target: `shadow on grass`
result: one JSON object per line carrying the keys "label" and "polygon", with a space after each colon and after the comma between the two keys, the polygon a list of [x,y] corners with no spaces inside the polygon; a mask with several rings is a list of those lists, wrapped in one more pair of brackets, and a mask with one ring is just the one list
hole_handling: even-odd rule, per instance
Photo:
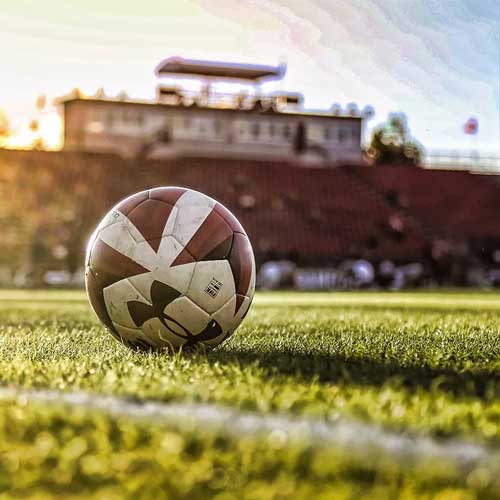
{"label": "shadow on grass", "polygon": [[280,375],[292,376],[301,381],[309,381],[316,380],[323,383],[336,383],[380,387],[386,384],[396,385],[411,390],[420,389],[442,391],[458,396],[471,396],[491,399],[500,398],[500,375],[499,371],[482,369],[472,370],[454,369],[449,367],[437,368],[426,366],[410,366],[401,364],[393,359],[381,361],[370,359],[349,358],[340,354],[335,356],[318,353],[300,353],[277,349],[260,352],[230,348],[226,350],[222,349],[206,353],[208,360],[223,363],[237,364],[241,366],[257,365],[272,376]]}

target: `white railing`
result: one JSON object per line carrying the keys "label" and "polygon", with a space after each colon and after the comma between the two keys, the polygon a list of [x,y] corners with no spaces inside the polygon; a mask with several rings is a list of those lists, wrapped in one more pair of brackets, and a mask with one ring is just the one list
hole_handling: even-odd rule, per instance
{"label": "white railing", "polygon": [[423,165],[427,168],[442,168],[449,169],[466,170],[475,172],[500,173],[500,155],[497,153],[480,153],[476,151],[440,150],[430,150],[425,152],[423,159]]}

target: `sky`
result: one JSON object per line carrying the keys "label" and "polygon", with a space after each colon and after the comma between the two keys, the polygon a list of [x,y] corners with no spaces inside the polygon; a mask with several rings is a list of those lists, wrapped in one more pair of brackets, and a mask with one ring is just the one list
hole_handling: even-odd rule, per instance
{"label": "sky", "polygon": [[[390,112],[405,112],[414,137],[430,150],[476,150],[482,153],[500,155],[500,5],[496,0],[134,0],[0,0],[0,109],[7,114],[20,141],[28,138],[27,123],[37,116],[35,105],[37,94],[46,94],[49,102],[77,87],[90,94],[103,87],[107,95],[114,96],[124,89],[131,98],[154,99],[157,79],[152,71],[161,60],[174,55],[191,58],[276,65],[286,61],[287,71],[283,81],[267,83],[262,89],[298,91],[304,94],[306,109],[329,109],[333,103],[357,103],[360,108],[372,104],[376,113],[366,130],[384,121]],[[55,108],[49,107],[40,118],[47,143],[56,145],[60,127]],[[465,136],[462,125],[472,116],[478,119],[480,132],[475,136]]]}

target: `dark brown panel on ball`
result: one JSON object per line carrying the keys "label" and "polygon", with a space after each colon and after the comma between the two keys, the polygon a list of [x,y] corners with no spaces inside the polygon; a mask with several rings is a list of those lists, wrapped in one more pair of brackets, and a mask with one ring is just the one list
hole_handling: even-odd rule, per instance
{"label": "dark brown panel on ball", "polygon": [[165,202],[171,205],[175,205],[178,199],[188,190],[184,188],[172,187],[161,187],[149,190],[149,198]]}
{"label": "dark brown panel on ball", "polygon": [[103,324],[108,328],[115,337],[119,339],[120,337],[113,325],[106,307],[103,295],[103,289],[99,281],[93,273],[91,269],[87,269],[85,280],[88,297],[94,311]]}
{"label": "dark brown panel on ball", "polygon": [[232,246],[233,234],[231,235],[210,251],[202,258],[198,260],[205,261],[216,260],[220,260],[224,259],[228,257]]}
{"label": "dark brown panel on ball", "polygon": [[98,238],[94,244],[91,256],[90,267],[94,275],[98,280],[101,287],[104,288],[120,280],[150,271],[128,257],[117,251]]}
{"label": "dark brown panel on ball", "polygon": [[233,243],[230,255],[228,259],[231,267],[235,283],[237,298],[235,314],[237,313],[243,301],[242,295],[246,295],[250,284],[252,270],[253,254],[249,240],[245,235],[238,233],[234,233],[233,239]]}
{"label": "dark brown panel on ball", "polygon": [[162,234],[168,219],[172,211],[173,206],[164,202],[156,200],[148,199],[139,205],[129,213],[127,217],[138,230],[156,253],[160,245]]}
{"label": "dark brown panel on ball", "polygon": [[227,258],[230,252],[233,232],[225,220],[212,210],[205,220],[179,255],[171,265],[175,266],[185,262],[188,257],[186,254],[193,257],[196,261],[209,260],[219,260]]}
{"label": "dark brown panel on ball", "polygon": [[[236,302],[235,315],[240,309],[242,304],[243,304],[245,297],[244,295],[236,294]],[[249,306],[247,306],[247,308],[243,315],[241,319],[242,320],[244,319],[249,309]]]}
{"label": "dark brown panel on ball", "polygon": [[116,205],[115,209],[120,211],[122,214],[126,215],[143,202],[148,199],[149,195],[148,191],[144,191],[139,193],[138,193],[127,198],[122,201]]}
{"label": "dark brown panel on ball", "polygon": [[99,239],[97,239],[92,250],[90,265],[86,275],[86,285],[89,299],[94,310],[99,318],[111,331],[118,338],[120,338],[118,333],[113,326],[106,307],[103,292],[104,289],[112,284],[132,276],[148,272],[148,270],[114,249]]}
{"label": "dark brown panel on ball", "polygon": [[187,248],[183,248],[183,249],[172,263],[171,267],[197,262],[196,261],[192,255],[185,249]]}
{"label": "dark brown panel on ball", "polygon": [[229,210],[219,203],[216,203],[214,210],[217,213],[224,219],[234,232],[246,234],[246,233],[240,223],[237,219]]}

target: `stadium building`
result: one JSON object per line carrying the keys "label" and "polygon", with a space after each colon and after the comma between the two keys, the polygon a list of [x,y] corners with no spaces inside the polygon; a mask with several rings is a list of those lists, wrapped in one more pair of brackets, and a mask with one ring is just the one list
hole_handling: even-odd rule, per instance
{"label": "stadium building", "polygon": [[[124,93],[115,98],[105,97],[101,90],[93,97],[84,96],[77,90],[59,100],[63,108],[64,122],[64,150],[113,153],[123,156],[142,156],[152,158],[229,158],[283,161],[318,164],[358,164],[363,161],[361,145],[363,118],[355,105],[351,105],[343,113],[337,105],[330,110],[321,112],[305,111],[301,94],[280,92],[264,94],[260,91],[260,85],[271,80],[279,80],[285,75],[286,67],[212,62],[169,58],[157,65],[156,74],[163,80],[158,84],[156,101],[132,101]],[[197,86],[196,90],[189,90],[189,83]]]}
{"label": "stadium building", "polygon": [[[0,205],[0,222],[4,224],[5,256],[0,262],[0,283],[55,283],[53,276],[71,276],[71,283],[77,283],[86,241],[103,214],[119,200],[135,192],[157,186],[184,186],[210,195],[231,210],[242,223],[252,243],[258,269],[257,282],[262,287],[337,288],[443,285],[500,286],[500,185],[496,176],[414,167],[397,164],[370,166],[363,161],[361,142],[363,122],[369,116],[350,105],[343,113],[336,106],[327,112],[305,112],[300,94],[260,92],[260,84],[273,79],[280,81],[286,68],[276,67],[168,59],[157,67],[159,82],[156,102],[131,101],[124,95],[109,99],[101,92],[89,98],[76,91],[60,100],[65,117],[65,144],[63,152],[0,151],[0,192],[7,198]],[[36,186],[37,197],[15,196],[30,185]],[[20,214],[30,213],[30,223],[21,224]]]}

